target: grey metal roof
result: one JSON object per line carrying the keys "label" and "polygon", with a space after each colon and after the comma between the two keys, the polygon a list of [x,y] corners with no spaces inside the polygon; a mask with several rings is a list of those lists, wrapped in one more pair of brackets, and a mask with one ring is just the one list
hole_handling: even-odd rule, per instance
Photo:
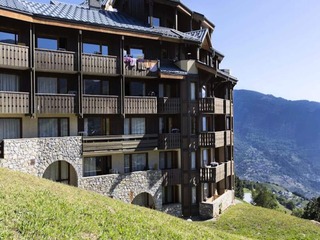
{"label": "grey metal roof", "polygon": [[185,75],[189,74],[187,72],[182,70],[173,63],[165,63],[161,62],[160,71],[162,73],[170,74],[175,75]]}
{"label": "grey metal roof", "polygon": [[191,36],[201,41],[202,42],[203,42],[208,32],[208,29],[202,29],[198,30],[192,31],[186,33],[186,34]]}
{"label": "grey metal roof", "polygon": [[52,0],[50,4],[32,2],[25,0],[0,0],[0,8],[8,9],[14,11],[23,12],[27,14],[48,18],[52,18],[58,20],[75,22],[100,26],[117,29],[144,33],[178,39],[186,40],[198,43],[202,41],[197,34],[184,33],[173,29],[159,27],[151,27],[131,17],[119,12],[110,11],[98,9],[90,9],[84,4],[78,5],[65,3],[54,0]]}

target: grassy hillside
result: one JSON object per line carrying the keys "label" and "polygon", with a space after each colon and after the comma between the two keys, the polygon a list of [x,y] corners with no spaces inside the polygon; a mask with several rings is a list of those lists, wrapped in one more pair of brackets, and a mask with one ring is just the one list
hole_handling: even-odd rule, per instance
{"label": "grassy hillside", "polygon": [[159,212],[136,206],[127,204],[90,192],[30,176],[25,174],[13,172],[0,168],[0,239],[245,239],[231,234],[227,234],[219,230],[215,230],[179,219]]}
{"label": "grassy hillside", "polygon": [[239,204],[229,209],[215,222],[203,222],[199,225],[206,226],[210,229],[223,231],[247,238],[267,240],[266,239],[307,239],[320,239],[320,227],[315,225],[309,221],[291,216],[277,211],[253,206],[249,204]]}

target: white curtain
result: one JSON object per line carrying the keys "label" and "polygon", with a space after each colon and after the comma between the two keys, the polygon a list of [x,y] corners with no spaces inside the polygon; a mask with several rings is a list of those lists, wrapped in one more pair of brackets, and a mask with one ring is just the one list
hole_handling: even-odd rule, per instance
{"label": "white curtain", "polygon": [[96,174],[97,169],[96,168],[96,158],[92,157],[90,158],[84,158],[84,176],[95,176]]}
{"label": "white curtain", "polygon": [[207,165],[208,165],[208,160],[209,162],[208,157],[208,149],[203,149],[202,152],[202,165],[203,167]]}
{"label": "white curtain", "polygon": [[145,134],[145,118],[132,118],[131,121],[131,133],[134,134]]}
{"label": "white curtain", "polygon": [[141,171],[145,170],[146,166],[146,154],[132,154],[132,171]]}
{"label": "white curtain", "polygon": [[38,77],[37,80],[38,85],[37,89],[37,93],[58,93],[57,84],[57,78],[42,77]]}
{"label": "white curtain", "polygon": [[124,171],[125,173],[129,173],[130,171],[130,155],[124,155]]}
{"label": "white curtain", "polygon": [[7,91],[18,92],[19,90],[19,76],[10,74],[0,74],[0,91]]}
{"label": "white curtain", "polygon": [[47,118],[43,119],[39,119],[38,121],[39,127],[39,137],[58,137],[58,119],[54,118]]}
{"label": "white curtain", "polygon": [[7,139],[11,139],[20,138],[21,136],[21,123],[20,119],[0,119],[0,140]]}
{"label": "white curtain", "polygon": [[124,135],[129,135],[130,133],[130,119],[126,118],[125,120],[124,118]]}
{"label": "white curtain", "polygon": [[61,118],[60,121],[60,135],[61,137],[65,136],[69,136],[68,125],[68,119],[64,118]]}

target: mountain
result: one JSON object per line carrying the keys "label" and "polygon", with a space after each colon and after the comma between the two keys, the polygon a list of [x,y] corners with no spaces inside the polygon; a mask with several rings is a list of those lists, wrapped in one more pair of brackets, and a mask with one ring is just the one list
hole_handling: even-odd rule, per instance
{"label": "mountain", "polygon": [[307,197],[320,196],[320,103],[307,101],[291,101],[269,95],[262,94],[257,92],[245,90],[234,90],[234,112],[236,173],[241,178],[250,180],[275,183],[281,185],[291,191],[300,193]]}

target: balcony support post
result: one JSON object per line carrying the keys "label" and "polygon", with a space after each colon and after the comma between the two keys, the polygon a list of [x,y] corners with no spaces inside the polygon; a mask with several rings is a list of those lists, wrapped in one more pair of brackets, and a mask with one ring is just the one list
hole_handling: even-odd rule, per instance
{"label": "balcony support post", "polygon": [[78,46],[77,53],[78,51],[77,58],[77,66],[78,84],[78,91],[77,95],[78,99],[78,113],[81,118],[83,118],[83,90],[84,88],[83,83],[83,79],[82,60],[82,30],[79,30],[78,39]]}
{"label": "balcony support post", "polygon": [[35,46],[36,42],[35,33],[35,25],[31,23],[30,22],[29,37],[30,44],[29,53],[29,57],[30,77],[30,111],[29,109],[30,116],[34,117],[37,109],[36,108],[36,97],[35,95],[36,91],[36,87],[35,68]]}
{"label": "balcony support post", "polygon": [[120,113],[124,118],[125,116],[125,109],[124,105],[125,99],[125,84],[124,67],[124,36],[121,36],[120,41],[120,77],[121,90],[120,99]]}

